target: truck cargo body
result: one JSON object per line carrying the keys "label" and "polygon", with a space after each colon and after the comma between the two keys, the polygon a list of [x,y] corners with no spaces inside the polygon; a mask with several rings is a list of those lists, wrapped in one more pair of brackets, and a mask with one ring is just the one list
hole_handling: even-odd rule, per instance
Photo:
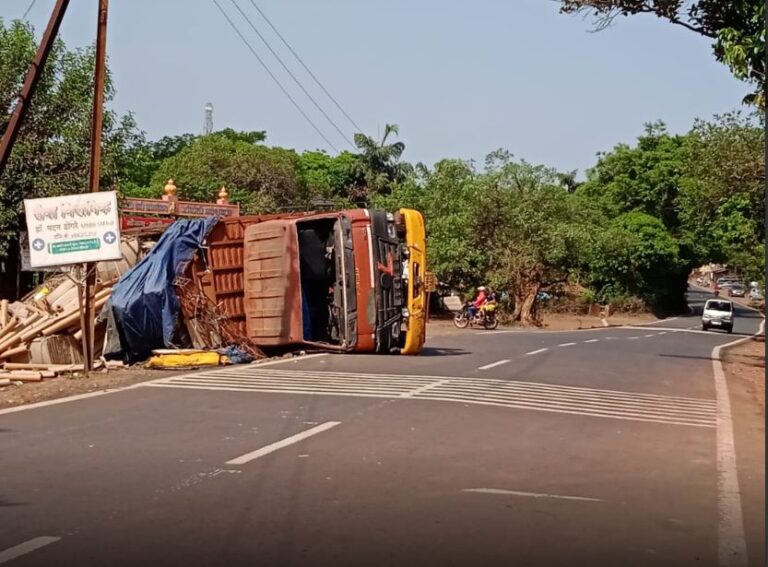
{"label": "truck cargo body", "polygon": [[[338,212],[303,214],[285,214],[221,219],[209,235],[203,266],[199,262],[192,273],[209,300],[217,304],[235,325],[238,333],[262,347],[304,346],[341,351],[417,354],[424,342],[425,331],[423,305],[424,287],[407,280],[409,272],[419,278],[419,270],[423,270],[423,259],[418,253],[424,250],[423,233],[416,230],[424,224],[419,212],[403,210],[397,216],[378,210],[354,209]],[[414,272],[409,259],[413,257],[414,241],[420,263]]]}

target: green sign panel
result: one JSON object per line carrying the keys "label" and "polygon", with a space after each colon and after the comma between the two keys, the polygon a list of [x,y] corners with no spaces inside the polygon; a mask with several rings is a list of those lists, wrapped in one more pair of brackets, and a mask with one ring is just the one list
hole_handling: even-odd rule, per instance
{"label": "green sign panel", "polygon": [[65,254],[92,250],[96,250],[100,248],[100,240],[97,238],[93,238],[89,239],[85,239],[62,242],[49,244],[49,253],[54,254]]}

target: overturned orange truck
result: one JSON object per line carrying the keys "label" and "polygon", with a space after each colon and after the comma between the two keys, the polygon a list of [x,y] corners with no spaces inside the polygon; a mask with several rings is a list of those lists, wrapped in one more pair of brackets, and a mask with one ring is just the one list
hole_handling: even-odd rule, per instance
{"label": "overturned orange truck", "polygon": [[192,274],[207,297],[222,310],[239,335],[262,347],[304,347],[343,352],[419,354],[425,342],[427,295],[425,283],[426,240],[423,215],[413,209],[401,209],[395,213],[372,209],[352,209],[343,211],[221,218],[208,236],[205,252],[193,266]]}

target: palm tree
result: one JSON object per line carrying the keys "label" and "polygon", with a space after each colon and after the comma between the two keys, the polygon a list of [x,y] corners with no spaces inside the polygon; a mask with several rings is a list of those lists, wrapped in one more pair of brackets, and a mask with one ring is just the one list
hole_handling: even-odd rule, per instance
{"label": "palm tree", "polygon": [[406,176],[409,169],[408,164],[403,164],[399,162],[406,145],[400,141],[392,143],[387,143],[390,135],[399,135],[399,127],[394,124],[386,124],[382,138],[377,142],[373,138],[361,133],[355,133],[354,141],[361,153],[360,173],[364,178],[369,191],[387,195],[391,190],[392,183],[400,181]]}

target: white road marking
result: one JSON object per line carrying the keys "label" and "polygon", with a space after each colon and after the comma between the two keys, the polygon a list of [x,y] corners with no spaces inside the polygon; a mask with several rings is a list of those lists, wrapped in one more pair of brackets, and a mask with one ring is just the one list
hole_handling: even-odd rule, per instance
{"label": "white road marking", "polygon": [[667,331],[663,331],[656,333],[659,335],[663,335],[667,334]]}
{"label": "white road marking", "polygon": [[646,338],[652,337],[655,335],[652,333],[651,334],[647,334],[643,336]]}
{"label": "white road marking", "polygon": [[[714,347],[711,354],[717,399],[717,458],[718,480],[718,557],[720,567],[745,567],[748,563],[748,559],[745,535],[734,440],[732,413],[727,381],[720,356],[721,350],[747,341],[750,337]],[[763,320],[756,336],[764,333],[765,320]]]}
{"label": "white road marking", "polygon": [[34,551],[45,546],[60,540],[60,537],[46,536],[39,536],[10,548],[0,551],[0,564],[7,562]]}
{"label": "white road marking", "polygon": [[558,347],[565,347],[572,346],[576,344],[575,342],[571,342],[567,343],[563,343],[558,345]]}
{"label": "white road marking", "polygon": [[478,370],[485,370],[493,368],[502,365],[506,364],[510,362],[510,360],[506,359],[504,359],[484,366],[479,367]]}
{"label": "white road marking", "polygon": [[541,348],[539,349],[525,353],[525,355],[533,355],[541,353],[550,350],[547,348]]}
{"label": "white road marking", "polygon": [[[114,393],[134,389],[140,388],[153,383],[160,383],[168,379],[166,378],[160,378],[158,379],[139,383],[124,387],[76,395],[8,408],[0,409],[0,415],[50,406]],[[254,364],[253,366],[263,367],[309,359],[320,357],[327,356],[327,353],[317,353],[300,357],[283,359]]]}
{"label": "white road marking", "polygon": [[226,465],[240,465],[244,464],[285,447],[303,440],[322,432],[330,429],[340,424],[342,422],[333,421],[329,421],[310,429],[269,445],[227,461]]}
{"label": "white road marking", "polygon": [[401,394],[400,397],[408,398],[419,395],[427,391],[436,387],[440,386],[448,381],[447,379],[445,380],[439,380],[435,382],[432,382],[416,389],[411,392]]}
{"label": "white road marking", "polygon": [[499,379],[470,377],[423,376],[330,372],[293,369],[246,368],[241,369],[217,370],[168,378],[161,383],[148,384],[147,387],[164,387],[201,390],[288,394],[325,395],[439,401],[538,411],[674,425],[715,428],[715,400],[678,397],[641,393]]}
{"label": "white road marking", "polygon": [[583,341],[585,343],[592,343],[599,342],[599,339],[592,339]]}
{"label": "white road marking", "polygon": [[521,496],[525,497],[557,499],[596,502],[604,502],[604,499],[576,496],[571,496],[528,492],[488,488],[474,488],[470,489],[463,489],[463,492],[469,492],[491,494],[506,495]]}
{"label": "white road marking", "polygon": [[638,336],[630,336],[632,337],[627,337],[627,340],[635,340],[641,338]]}

